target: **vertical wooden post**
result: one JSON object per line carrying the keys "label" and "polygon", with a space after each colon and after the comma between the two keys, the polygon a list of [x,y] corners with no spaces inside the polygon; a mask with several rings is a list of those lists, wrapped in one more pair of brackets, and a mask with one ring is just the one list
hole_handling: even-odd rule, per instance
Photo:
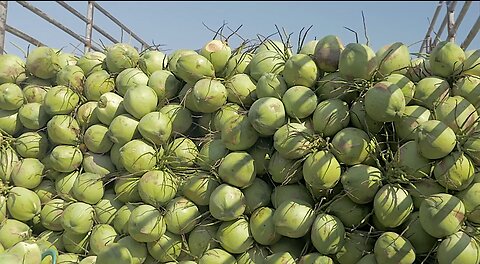
{"label": "vertical wooden post", "polygon": [[465,1],[465,2],[455,21],[453,29],[453,34],[456,34],[457,31],[465,16],[469,9],[471,5],[472,1]]}
{"label": "vertical wooden post", "polygon": [[0,1],[0,54],[4,54],[5,37],[6,29],[7,11],[8,1]]}
{"label": "vertical wooden post", "polygon": [[454,8],[454,6],[451,1],[447,1],[448,22],[448,29],[447,27],[448,33],[448,39],[446,39],[450,42],[454,42],[455,40],[455,33],[454,29],[455,25]]}
{"label": "vertical wooden post", "polygon": [[90,51],[92,44],[93,21],[94,6],[93,1],[88,1],[87,14],[86,33],[85,40],[86,38],[85,48],[84,52],[86,53]]}

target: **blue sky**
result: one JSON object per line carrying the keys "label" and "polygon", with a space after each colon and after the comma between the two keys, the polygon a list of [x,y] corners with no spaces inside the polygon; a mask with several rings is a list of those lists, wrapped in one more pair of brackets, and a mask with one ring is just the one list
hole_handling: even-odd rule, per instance
{"label": "blue sky", "polygon": [[[355,35],[342,27],[346,26],[359,32],[360,43],[365,43],[362,21],[361,10],[365,13],[370,46],[375,50],[386,44],[399,41],[409,45],[415,43],[423,38],[437,3],[436,1],[411,2],[314,2],[310,1],[254,2],[187,2],[166,2],[128,1],[124,2],[108,1],[97,1],[106,9],[148,43],[163,44],[167,54],[176,49],[197,49],[213,38],[213,33],[203,26],[202,22],[212,28],[218,28],[225,20],[232,29],[243,25],[239,32],[243,38],[252,39],[258,34],[269,35],[276,32],[275,24],[293,33],[292,41],[296,47],[299,31],[304,27],[313,26],[308,35],[307,40],[317,39],[329,34],[338,35],[345,44],[355,41]],[[76,52],[75,47],[83,48],[82,44],[62,31],[46,22],[15,2],[9,1],[7,23],[31,35],[51,47],[62,48],[69,52]],[[85,33],[85,24],[53,1],[45,2],[31,2],[32,4],[81,35]],[[480,2],[473,2],[457,34],[457,43],[462,43],[480,13]],[[94,15],[94,22],[119,40],[121,35],[120,29],[97,10]],[[26,51],[28,44],[7,32],[6,44],[7,53],[22,54],[16,46]],[[87,1],[66,2],[82,13],[86,15]],[[469,49],[480,49],[480,33],[470,45]],[[111,43],[96,32],[92,37],[97,43],[101,40],[107,45]],[[240,42],[240,38],[232,37],[230,43],[235,48]],[[410,52],[417,52],[421,44],[411,45]],[[125,36],[124,41],[138,46],[138,43]],[[458,14],[464,2],[459,0],[456,10]],[[441,19],[438,19],[436,29],[440,26]],[[442,17],[447,12],[443,6]],[[442,39],[446,38],[444,32]]]}

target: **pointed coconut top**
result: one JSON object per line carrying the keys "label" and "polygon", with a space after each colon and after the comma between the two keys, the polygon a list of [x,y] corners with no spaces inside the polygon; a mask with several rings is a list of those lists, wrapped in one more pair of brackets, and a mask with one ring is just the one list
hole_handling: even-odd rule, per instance
{"label": "pointed coconut top", "polygon": [[225,46],[229,46],[227,44],[220,40],[213,40],[209,42],[205,45],[205,50],[209,52],[216,52],[221,50],[224,49]]}

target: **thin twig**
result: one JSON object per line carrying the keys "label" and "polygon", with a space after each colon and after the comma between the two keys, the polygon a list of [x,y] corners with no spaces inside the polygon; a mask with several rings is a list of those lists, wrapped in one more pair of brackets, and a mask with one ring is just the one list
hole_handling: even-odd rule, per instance
{"label": "thin twig", "polygon": [[362,16],[362,20],[363,24],[364,32],[366,40],[366,45],[369,46],[369,39],[367,33],[367,29],[366,22],[364,14],[364,13],[363,9],[361,12]]}
{"label": "thin twig", "polygon": [[224,24],[217,30],[216,31],[207,26],[203,21],[202,24],[202,25],[210,31],[216,34],[214,36],[213,40],[214,39],[218,36],[216,35],[219,35],[225,39],[226,39],[225,36],[224,37],[221,33],[221,31],[226,24]]}
{"label": "thin twig", "polygon": [[238,34],[238,32],[243,26],[243,24],[241,24],[237,29],[233,30],[228,26],[227,25],[227,29],[231,30],[233,32],[227,37],[226,42],[227,40],[227,43],[230,38],[231,37],[234,35],[238,36],[242,41],[245,41],[245,39]]}
{"label": "thin twig", "polygon": [[[299,40],[298,49],[297,53],[299,53],[301,48],[302,48],[304,44],[309,31],[313,28],[313,25],[311,25],[305,32],[303,35],[303,37],[300,37],[301,32],[299,35]],[[306,29],[303,26],[302,30]]]}
{"label": "thin twig", "polygon": [[352,29],[349,28],[344,26],[344,28],[354,33],[355,35],[357,45],[359,42],[358,33]]}

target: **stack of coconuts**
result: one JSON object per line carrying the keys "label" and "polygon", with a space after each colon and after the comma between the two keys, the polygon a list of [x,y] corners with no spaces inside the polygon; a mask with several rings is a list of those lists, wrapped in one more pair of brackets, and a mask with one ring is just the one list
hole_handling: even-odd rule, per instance
{"label": "stack of coconuts", "polygon": [[446,263],[476,264],[480,263],[480,50],[465,51],[453,42],[442,42],[423,57],[413,59],[406,45],[398,41],[375,52],[367,44],[351,43],[345,46],[338,37],[331,35],[306,43],[295,55],[287,43],[267,39],[253,49],[231,48],[226,41],[215,39],[197,51],[181,49],[168,54],[152,49],[140,53],[127,43],[114,44],[102,52],[89,52],[80,57],[49,47],[36,47],[24,59],[8,54],[0,57],[0,263],[52,264],[52,256],[39,261],[41,252],[52,248],[58,256],[57,263],[104,264],[198,263],[203,264],[263,263],[268,264],[303,263],[376,264]]}

